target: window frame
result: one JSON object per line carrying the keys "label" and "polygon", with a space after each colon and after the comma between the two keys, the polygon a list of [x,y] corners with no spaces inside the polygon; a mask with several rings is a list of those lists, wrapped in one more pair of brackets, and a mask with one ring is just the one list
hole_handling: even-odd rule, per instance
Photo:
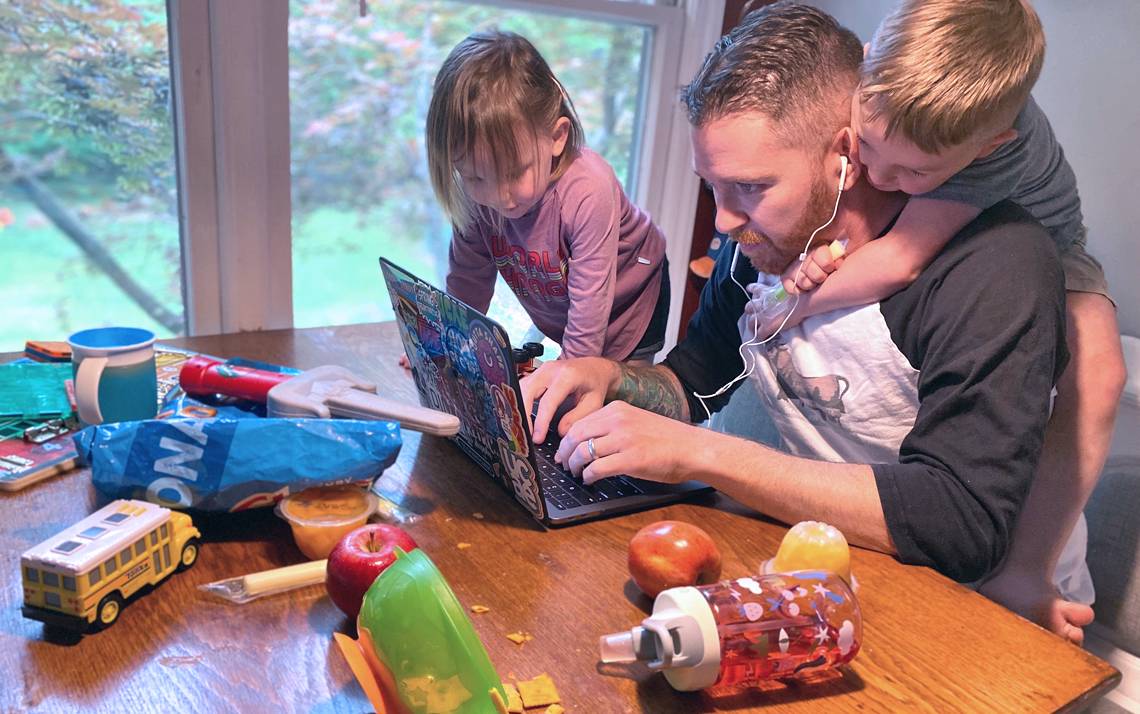
{"label": "window frame", "polygon": [[[187,332],[192,335],[293,327],[288,62],[288,3],[277,0],[168,0],[177,154],[183,281]],[[689,79],[720,33],[725,0],[681,0],[649,4],[611,0],[488,0],[482,3],[512,9],[640,24],[652,29],[652,44],[643,76],[640,145],[635,153],[637,188],[632,200],[648,211],[667,237],[673,300],[665,349],[675,343],[699,184],[692,172],[687,122],[674,91]]]}

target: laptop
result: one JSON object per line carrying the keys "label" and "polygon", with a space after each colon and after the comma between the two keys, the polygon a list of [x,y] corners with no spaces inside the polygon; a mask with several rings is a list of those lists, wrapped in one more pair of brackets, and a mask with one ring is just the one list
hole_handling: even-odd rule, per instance
{"label": "laptop", "polygon": [[485,315],[382,257],[381,268],[422,405],[456,415],[460,421],[460,432],[451,438],[459,448],[517,500],[534,518],[546,526],[560,526],[668,504],[711,489],[698,481],[670,486],[623,476],[605,479],[589,486],[553,461],[560,440],[554,428],[545,443],[533,443],[509,340],[503,328]]}

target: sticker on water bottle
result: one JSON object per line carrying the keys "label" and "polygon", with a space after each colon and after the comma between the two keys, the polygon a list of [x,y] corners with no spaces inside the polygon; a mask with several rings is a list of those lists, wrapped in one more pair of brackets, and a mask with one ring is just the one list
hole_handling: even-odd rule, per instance
{"label": "sticker on water bottle", "polygon": [[746,618],[750,621],[756,621],[762,618],[764,611],[763,606],[755,602],[748,602],[743,605],[743,612]]}

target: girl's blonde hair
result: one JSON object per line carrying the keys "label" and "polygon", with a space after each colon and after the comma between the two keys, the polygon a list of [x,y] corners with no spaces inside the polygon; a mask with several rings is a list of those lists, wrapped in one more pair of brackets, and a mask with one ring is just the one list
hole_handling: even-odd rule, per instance
{"label": "girl's blonde hair", "polygon": [[[447,57],[437,75],[426,121],[426,151],[432,188],[456,231],[464,231],[479,217],[476,205],[467,198],[455,165],[456,160],[473,155],[477,147],[486,147],[493,158],[497,180],[500,184],[507,178],[506,174],[537,150],[539,133],[552,131],[559,118],[566,117],[570,124],[566,145],[551,172],[551,180],[559,178],[578,154],[584,143],[584,133],[572,102],[542,56],[527,39],[515,33],[492,30],[470,35],[456,46]],[[519,133],[531,136],[534,140],[530,148],[519,146]],[[483,216],[495,223],[496,217]]]}

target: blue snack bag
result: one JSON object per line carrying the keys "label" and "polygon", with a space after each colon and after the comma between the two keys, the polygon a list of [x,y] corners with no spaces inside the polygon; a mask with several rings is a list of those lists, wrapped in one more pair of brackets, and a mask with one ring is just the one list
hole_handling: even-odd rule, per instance
{"label": "blue snack bag", "polygon": [[73,436],[82,462],[91,467],[94,487],[105,499],[132,498],[147,500],[170,508],[209,511],[233,511],[269,506],[289,494],[312,486],[372,480],[395,461],[402,443],[399,427],[395,422],[336,419],[272,419],[240,418],[188,419],[177,418],[116,423],[90,426]]}

